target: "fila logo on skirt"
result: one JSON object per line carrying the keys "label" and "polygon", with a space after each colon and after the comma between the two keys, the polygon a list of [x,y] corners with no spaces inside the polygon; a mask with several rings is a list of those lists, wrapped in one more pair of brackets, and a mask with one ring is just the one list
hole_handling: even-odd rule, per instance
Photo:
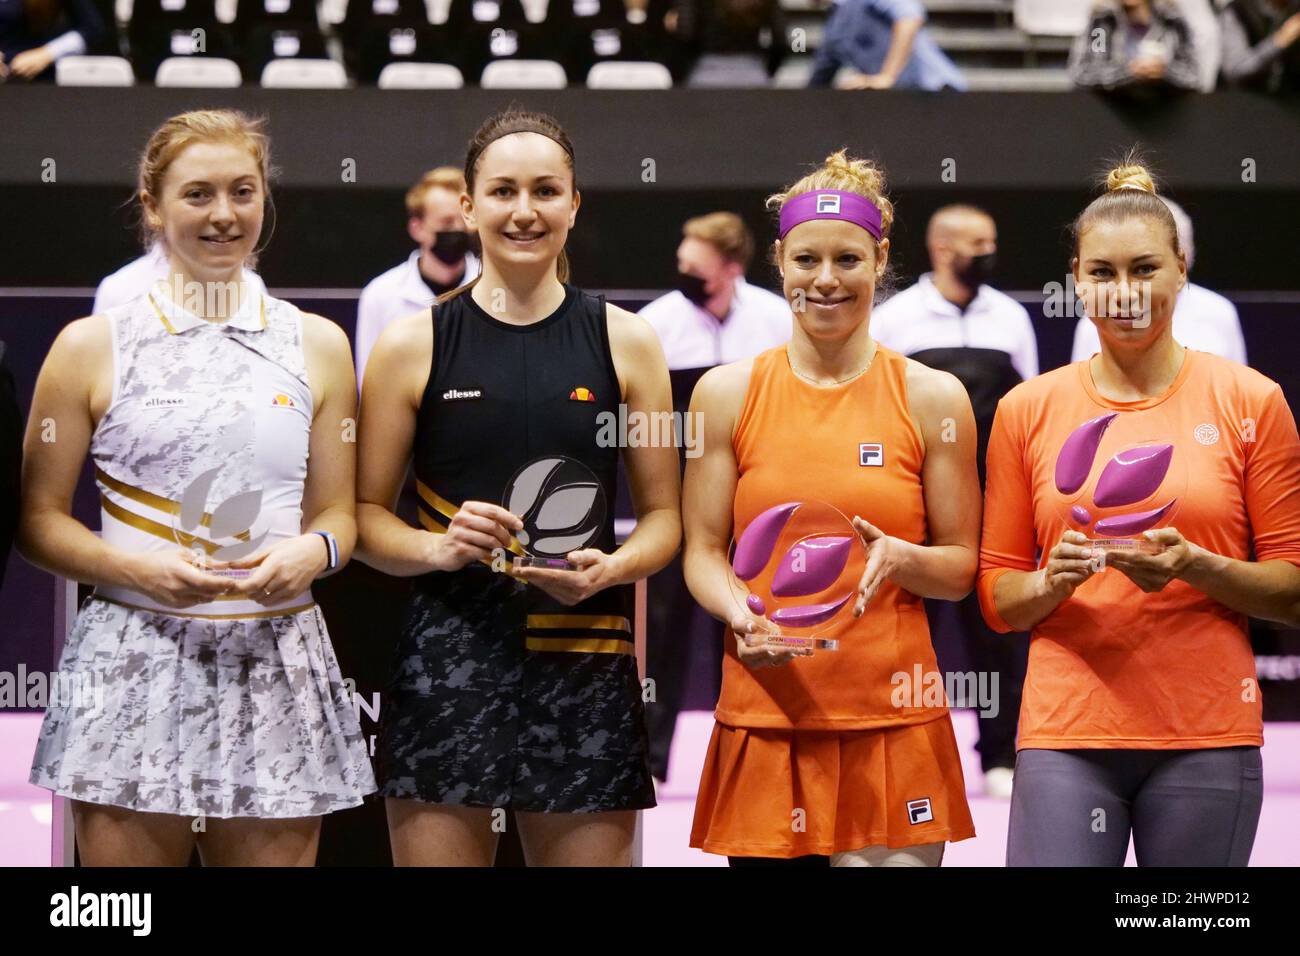
{"label": "fila logo on skirt", "polygon": [[914,825],[934,820],[930,798],[921,798],[907,801],[906,806],[910,823]]}

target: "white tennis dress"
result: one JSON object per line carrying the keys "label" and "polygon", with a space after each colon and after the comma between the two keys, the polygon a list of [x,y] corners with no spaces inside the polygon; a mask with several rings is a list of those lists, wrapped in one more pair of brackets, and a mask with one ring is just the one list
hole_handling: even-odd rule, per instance
{"label": "white tennis dress", "polygon": [[[80,609],[60,659],[60,681],[82,692],[51,703],[41,727],[30,781],[69,798],[151,812],[191,815],[279,818],[319,815],[360,804],[376,788],[364,740],[320,613],[309,591],[269,607],[234,595],[176,611],[126,588],[99,587]],[[128,552],[198,550],[228,560],[301,533],[301,509],[313,408],[303,352],[302,316],[292,304],[268,296],[258,278],[245,271],[246,294],[238,312],[223,323],[208,322],[176,303],[161,288],[105,312],[112,326],[115,377],[111,402],[94,433],[90,447],[101,497],[103,540]]]}

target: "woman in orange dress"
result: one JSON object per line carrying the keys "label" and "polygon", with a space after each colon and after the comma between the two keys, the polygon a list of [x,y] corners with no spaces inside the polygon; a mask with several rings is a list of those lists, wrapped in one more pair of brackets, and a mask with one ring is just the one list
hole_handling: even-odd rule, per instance
{"label": "woman in orange dress", "polygon": [[[958,379],[905,358],[871,340],[869,322],[875,291],[886,272],[892,212],[880,168],[841,152],[768,202],[782,216],[775,256],[794,318],[791,343],[707,372],[693,393],[692,412],[703,416],[703,452],[688,462],[684,492],[685,574],[699,604],[728,625],[721,697],[698,796],[690,845],[730,857],[733,866],[763,862],[822,865],[939,865],[945,843],[974,836],[957,749],[943,694],[922,693],[940,682],[922,598],[960,599],[971,590],[976,572],[980,503],[975,457],[975,426],[969,400]],[[728,558],[728,542],[771,508],[795,502],[825,502],[850,517],[867,555],[850,622],[837,651],[806,652],[763,645],[752,635],[763,627],[748,609]],[[761,586],[766,572],[748,580]]]}

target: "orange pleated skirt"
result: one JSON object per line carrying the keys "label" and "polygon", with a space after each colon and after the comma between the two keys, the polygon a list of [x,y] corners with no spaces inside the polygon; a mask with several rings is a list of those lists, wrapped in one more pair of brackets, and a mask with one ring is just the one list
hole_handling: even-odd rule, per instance
{"label": "orange pleated skirt", "polygon": [[713,854],[787,858],[813,854],[826,855],[880,845],[896,848],[971,838],[976,834],[966,798],[960,758],[949,715],[945,712],[939,719],[900,727],[852,731],[818,731],[742,728],[715,723],[698,792],[690,845]]}

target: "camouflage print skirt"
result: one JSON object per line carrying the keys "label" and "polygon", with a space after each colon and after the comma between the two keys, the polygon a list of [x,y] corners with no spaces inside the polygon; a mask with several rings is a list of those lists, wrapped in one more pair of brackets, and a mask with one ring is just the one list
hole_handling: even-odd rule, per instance
{"label": "camouflage print skirt", "polygon": [[133,609],[93,596],[82,605],[62,654],[59,682],[68,689],[50,702],[39,735],[30,782],[72,799],[144,811],[192,816],[282,818],[315,816],[358,805],[376,786],[359,724],[318,608],[261,619],[208,620]]}
{"label": "camouflage print skirt", "polygon": [[382,795],[439,804],[510,808],[535,812],[589,812],[642,809],[655,806],[636,657],[626,654],[541,651],[527,648],[524,631],[529,599],[526,587],[507,576],[486,572],[442,575],[435,589],[417,588],[402,629],[393,676],[384,693],[376,767]]}

